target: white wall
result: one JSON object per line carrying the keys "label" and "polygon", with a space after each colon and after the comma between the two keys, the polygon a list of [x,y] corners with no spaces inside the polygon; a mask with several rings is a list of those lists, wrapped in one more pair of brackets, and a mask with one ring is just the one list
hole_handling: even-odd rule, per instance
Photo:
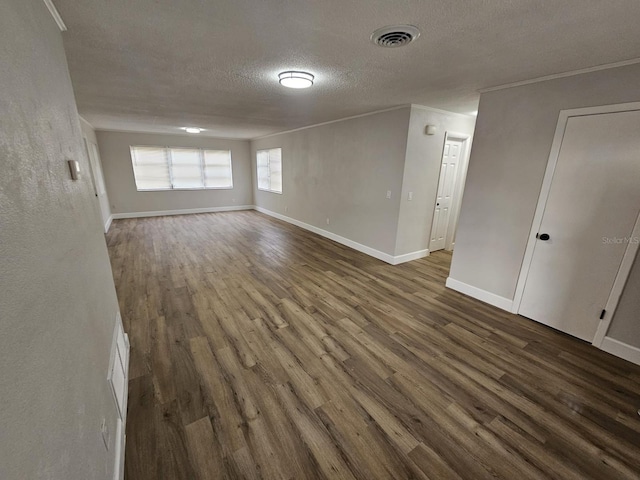
{"label": "white wall", "polygon": [[[108,191],[103,195],[96,196],[103,223],[105,226],[105,232],[110,222],[111,210],[108,195]],[[98,143],[95,131],[91,125],[84,119],[80,116],[80,121],[83,137],[86,143],[93,143],[98,149]],[[102,171],[87,173],[102,176],[102,181],[106,183]],[[102,167],[101,157],[96,160],[101,163],[100,164],[101,169]]]}
{"label": "white wall", "polygon": [[[106,131],[96,131],[112,214],[220,207],[253,205],[251,171],[249,154],[250,146],[248,140],[230,140],[196,136],[114,132]],[[137,192],[129,148],[134,145],[139,145],[227,149],[232,151],[233,189],[215,190],[184,190],[148,192]]]}
{"label": "white wall", "polygon": [[[472,136],[475,124],[475,117],[444,112],[418,106],[412,106],[408,132],[408,137],[403,179],[403,183],[395,255],[402,255],[428,249],[432,224],[446,131],[466,134]],[[435,135],[428,136],[425,132],[426,125],[434,125],[438,128]],[[408,200],[408,193],[413,191],[413,200]],[[462,175],[465,166],[461,164],[459,170]]]}
{"label": "white wall", "polygon": [[[4,167],[0,182],[0,363],[1,392],[0,425],[0,477],[4,480],[42,479],[105,480],[113,478],[115,429],[117,414],[107,380],[112,334],[118,307],[107,251],[90,178],[84,175],[77,182],[71,181],[66,159],[78,159],[84,172],[89,169],[60,33],[43,1],[4,0],[0,7],[0,117],[0,161]],[[104,446],[99,432],[103,416],[112,434],[109,453]]]}
{"label": "white wall", "polygon": [[[513,299],[518,278],[560,110],[601,105],[640,101],[640,65],[629,66],[595,72],[486,93],[481,96],[480,105],[450,276],[458,281],[508,300]],[[635,339],[623,339],[640,346],[640,331],[637,318],[626,318],[616,315],[615,322],[633,322],[635,331],[639,332]],[[629,286],[624,295],[637,295],[637,291],[629,291]],[[616,332],[618,327],[612,326],[611,331]]]}
{"label": "white wall", "polygon": [[[251,141],[251,163],[255,186],[256,150],[281,147],[283,158],[283,194],[254,190],[254,199],[257,206],[328,231],[389,255],[394,255],[410,112],[409,106],[402,108],[299,130]],[[386,199],[386,190],[392,190],[392,199]],[[328,216],[330,224],[325,223]]]}

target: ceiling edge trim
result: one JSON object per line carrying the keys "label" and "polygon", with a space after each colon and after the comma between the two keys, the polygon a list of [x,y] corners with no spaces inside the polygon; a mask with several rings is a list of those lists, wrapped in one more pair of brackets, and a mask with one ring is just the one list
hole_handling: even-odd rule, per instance
{"label": "ceiling edge trim", "polygon": [[63,20],[52,1],[53,0],[44,0],[44,2],[61,32],[67,31],[67,28]]}
{"label": "ceiling edge trim", "polygon": [[413,104],[409,105],[413,108],[417,108],[417,109],[429,111],[437,113],[467,117],[475,117],[475,115],[462,113],[454,112],[449,111],[423,105],[415,104]]}
{"label": "ceiling edge trim", "polygon": [[87,124],[89,126],[95,131],[95,127],[81,115],[79,113],[78,116],[82,123],[83,122]]}
{"label": "ceiling edge trim", "polygon": [[347,117],[310,125],[297,128],[274,133],[258,137],[250,138],[251,141],[259,140],[271,137],[299,131],[326,125],[345,121],[377,114],[396,110],[404,108],[409,108],[413,105],[409,104],[404,104],[397,106],[388,108],[365,113]]}
{"label": "ceiling edge trim", "polygon": [[195,135],[184,132],[177,132],[173,133],[165,132],[159,132],[139,130],[129,130],[94,127],[90,124],[96,133],[98,132],[115,133],[121,134],[142,135],[172,136],[188,137],[193,138],[202,138],[227,141],[239,141],[248,142],[253,139],[249,137],[228,137],[216,136],[202,133]]}
{"label": "ceiling edge trim", "polygon": [[564,72],[535,78],[501,85],[479,89],[478,92],[481,94],[510,88],[548,81],[556,79],[569,77],[583,74],[605,70],[620,67],[632,65],[640,63],[640,57],[628,60],[606,64],[599,65],[582,69]]}

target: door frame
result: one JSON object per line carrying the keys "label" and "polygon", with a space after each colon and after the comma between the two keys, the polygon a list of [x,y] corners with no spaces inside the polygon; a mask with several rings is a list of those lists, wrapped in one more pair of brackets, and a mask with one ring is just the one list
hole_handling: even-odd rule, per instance
{"label": "door frame", "polygon": [[85,150],[87,154],[89,168],[90,172],[91,182],[94,190],[94,194],[97,199],[99,196],[99,187],[97,178],[97,174],[95,170],[91,160],[92,156],[92,152],[90,150],[90,141],[85,137],[83,137],[84,142]]}
{"label": "door frame", "polygon": [[108,194],[98,145],[83,135],[84,144],[88,162],[91,180],[94,190],[94,194],[98,201],[98,206],[101,219],[103,224],[105,234],[108,232],[112,219],[109,203]]}
{"label": "door frame", "polygon": [[[531,267],[536,241],[536,235],[540,229],[544,212],[550,192],[555,171],[569,118],[573,117],[640,110],[640,102],[629,103],[561,110],[559,116],[547,165],[534,217],[532,223],[512,305],[511,312],[517,314],[520,308],[528,275]],[[606,313],[600,324],[592,342],[594,346],[601,347],[613,317],[639,247],[638,243],[628,242],[623,259],[615,279],[613,287],[605,307]],[[640,215],[633,229],[632,237],[640,236]]]}
{"label": "door frame", "polygon": [[457,174],[454,185],[454,199],[451,207],[444,250],[450,251],[453,250],[455,243],[455,236],[461,208],[461,202],[467,174],[471,148],[468,147],[472,144],[472,135],[453,131],[445,131],[444,139],[440,156],[440,167],[438,179],[438,183],[436,187],[436,194],[434,199],[431,223],[431,228],[428,235],[429,246],[430,245],[438,193],[439,184],[442,173],[442,159],[444,155],[444,151],[447,141],[452,139],[461,141],[461,150]]}

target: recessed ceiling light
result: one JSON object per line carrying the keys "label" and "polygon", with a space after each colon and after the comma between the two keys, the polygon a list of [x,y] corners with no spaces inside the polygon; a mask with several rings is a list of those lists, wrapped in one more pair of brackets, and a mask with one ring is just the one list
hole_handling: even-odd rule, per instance
{"label": "recessed ceiling light", "polygon": [[284,86],[289,88],[300,89],[307,88],[312,86],[314,82],[314,77],[311,73],[296,71],[286,71],[279,74],[279,83]]}
{"label": "recessed ceiling light", "polygon": [[203,130],[202,128],[194,127],[183,127],[183,131],[184,130],[188,133],[194,134],[198,134],[202,132]]}

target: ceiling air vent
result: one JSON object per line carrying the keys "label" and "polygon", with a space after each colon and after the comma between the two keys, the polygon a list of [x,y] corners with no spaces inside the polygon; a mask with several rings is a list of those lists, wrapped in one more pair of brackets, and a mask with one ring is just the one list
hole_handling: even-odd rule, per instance
{"label": "ceiling air vent", "polygon": [[373,32],[371,36],[371,41],[378,46],[389,48],[395,48],[404,46],[410,43],[419,37],[420,33],[419,29],[417,27],[409,25],[399,25],[395,26],[389,26],[381,28]]}

